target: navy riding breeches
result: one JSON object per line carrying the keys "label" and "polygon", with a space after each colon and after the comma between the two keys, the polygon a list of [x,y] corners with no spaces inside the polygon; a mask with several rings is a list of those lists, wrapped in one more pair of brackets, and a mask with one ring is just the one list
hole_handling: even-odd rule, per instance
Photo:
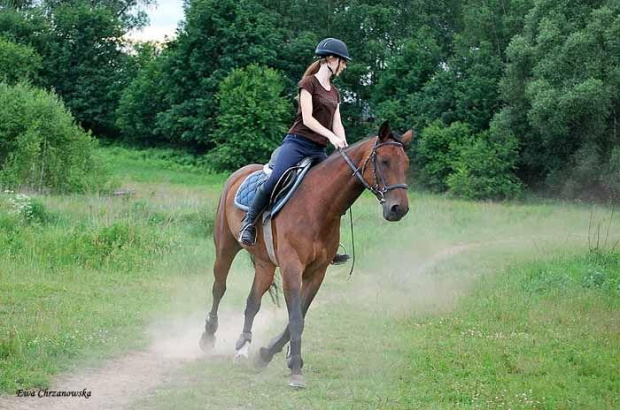
{"label": "navy riding breeches", "polygon": [[320,162],[328,157],[325,151],[326,147],[320,144],[316,143],[305,137],[293,134],[286,134],[275,162],[274,168],[269,178],[263,185],[263,189],[270,195],[278,181],[287,169],[294,166],[305,157],[310,157],[314,160],[315,164]]}

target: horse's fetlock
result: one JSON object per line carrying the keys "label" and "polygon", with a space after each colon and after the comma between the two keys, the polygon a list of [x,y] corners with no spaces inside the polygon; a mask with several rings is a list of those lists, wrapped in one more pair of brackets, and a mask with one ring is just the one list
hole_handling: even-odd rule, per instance
{"label": "horse's fetlock", "polygon": [[289,357],[287,361],[287,365],[291,370],[304,368],[303,367],[303,360],[301,356],[302,355],[293,355]]}
{"label": "horse's fetlock", "polygon": [[252,339],[252,335],[251,331],[246,333],[241,333],[236,343],[235,350],[239,350],[247,343],[251,343]]}
{"label": "horse's fetlock", "polygon": [[214,316],[210,315],[209,316],[206,320],[205,325],[205,332],[212,335],[217,331],[218,327],[218,319],[217,315]]}

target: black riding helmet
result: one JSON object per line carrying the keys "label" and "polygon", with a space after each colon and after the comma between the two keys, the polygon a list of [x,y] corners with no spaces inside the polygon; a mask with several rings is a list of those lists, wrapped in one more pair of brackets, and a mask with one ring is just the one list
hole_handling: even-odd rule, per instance
{"label": "black riding helmet", "polygon": [[332,38],[327,38],[320,41],[316,48],[315,53],[317,56],[324,57],[332,55],[339,57],[347,61],[347,62],[351,61],[346,44],[342,41],[338,39]]}

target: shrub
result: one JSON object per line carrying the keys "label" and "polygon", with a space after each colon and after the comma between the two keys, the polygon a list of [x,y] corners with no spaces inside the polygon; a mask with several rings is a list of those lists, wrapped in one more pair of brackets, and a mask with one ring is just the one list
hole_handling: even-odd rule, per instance
{"label": "shrub", "polygon": [[26,223],[46,223],[52,220],[52,217],[40,200],[32,198],[24,194],[18,194],[14,197],[9,197],[8,202],[11,208],[9,212],[15,215],[18,215],[21,220]]}
{"label": "shrub", "polygon": [[517,158],[517,140],[511,135],[500,135],[493,130],[487,131],[470,138],[466,142],[459,145],[459,151],[453,164],[454,172],[446,178],[450,192],[462,197],[470,199],[502,199],[516,197],[521,191],[522,185],[513,173]]}
{"label": "shrub", "polygon": [[454,164],[459,151],[458,146],[470,138],[471,133],[469,128],[466,124],[458,122],[453,123],[448,127],[444,127],[440,121],[435,121],[423,130],[416,154],[416,158],[421,169],[421,181],[433,189],[439,191],[444,191],[448,188],[447,181],[448,176],[454,172],[453,164]]}
{"label": "shrub", "polygon": [[275,70],[257,65],[251,65],[245,68],[233,70],[220,86],[217,98],[219,105],[219,113],[217,119],[217,130],[214,136],[214,141],[217,145],[207,156],[207,163],[216,170],[233,170],[250,163],[263,163],[269,160],[271,153],[277,146],[282,138],[289,120],[288,103],[281,97],[284,87],[281,75]]}
{"label": "shrub", "polygon": [[32,48],[24,45],[20,45],[7,40],[0,37],[0,82],[5,82],[10,84],[14,84],[21,80],[32,80],[36,79],[37,74],[42,65],[41,58]]}
{"label": "shrub", "polygon": [[107,175],[95,155],[96,141],[75,124],[74,120],[61,101],[54,95],[26,84],[9,85],[0,83],[0,185],[7,188],[28,187],[38,191],[81,192],[99,189],[105,183]]}

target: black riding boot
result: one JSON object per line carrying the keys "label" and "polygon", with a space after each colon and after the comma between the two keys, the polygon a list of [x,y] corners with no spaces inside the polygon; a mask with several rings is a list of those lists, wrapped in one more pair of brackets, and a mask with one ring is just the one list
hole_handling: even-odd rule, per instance
{"label": "black riding boot", "polygon": [[336,253],[331,263],[333,265],[341,265],[346,263],[350,258],[350,257],[348,254],[344,253],[345,254]]}
{"label": "black riding boot", "polygon": [[239,242],[245,245],[250,246],[254,245],[256,241],[256,229],[255,224],[259,216],[269,203],[270,195],[269,193],[265,192],[264,187],[261,185],[258,189],[248,211],[243,219],[239,234]]}

